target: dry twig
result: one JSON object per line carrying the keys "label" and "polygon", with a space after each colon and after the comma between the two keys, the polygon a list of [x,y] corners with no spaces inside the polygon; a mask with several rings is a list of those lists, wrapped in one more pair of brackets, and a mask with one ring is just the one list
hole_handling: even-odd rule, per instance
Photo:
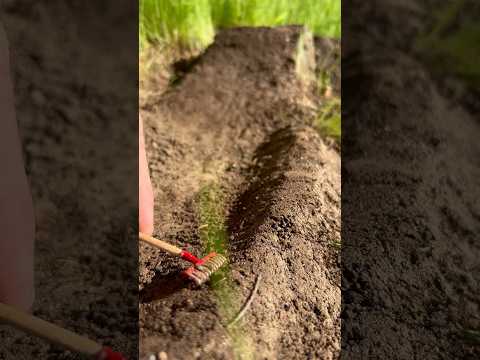
{"label": "dry twig", "polygon": [[227,327],[231,327],[239,321],[244,316],[246,312],[249,308],[258,290],[259,284],[261,279],[261,275],[259,273],[256,278],[254,286],[245,304],[244,305],[235,317],[235,318],[230,321],[227,325]]}

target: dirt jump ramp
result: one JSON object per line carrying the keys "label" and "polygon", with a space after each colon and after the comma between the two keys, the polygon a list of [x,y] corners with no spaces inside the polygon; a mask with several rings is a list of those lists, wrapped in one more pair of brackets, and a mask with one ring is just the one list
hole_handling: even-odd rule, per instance
{"label": "dirt jump ramp", "polygon": [[[213,185],[221,195],[225,230],[227,235],[226,250],[230,261],[228,276],[235,289],[230,311],[226,311],[219,290],[208,285],[196,290],[180,280],[177,273],[185,265],[141,243],[140,248],[140,358],[205,359],[338,358],[340,348],[340,270],[338,245],[340,240],[340,158],[338,152],[324,142],[310,124],[315,107],[313,82],[315,69],[314,45],[310,35],[298,26],[274,29],[232,29],[220,32],[211,46],[200,57],[182,65],[183,73],[163,96],[151,100],[141,109],[146,128],[147,144],[156,200],[155,235],[199,254],[203,254],[198,194],[207,186]],[[262,275],[250,305],[234,330],[227,325],[248,299],[258,275]]]}

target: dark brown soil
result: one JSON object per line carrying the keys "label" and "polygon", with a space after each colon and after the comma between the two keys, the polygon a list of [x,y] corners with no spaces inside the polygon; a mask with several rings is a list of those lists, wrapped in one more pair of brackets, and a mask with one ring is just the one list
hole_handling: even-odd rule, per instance
{"label": "dark brown soil", "polygon": [[[136,159],[138,148],[136,136],[138,125],[136,95],[137,69],[136,56],[129,56],[128,40],[138,25],[125,4],[114,7],[119,12],[113,15],[107,11],[105,2],[85,5],[77,2],[51,1],[42,3],[33,1],[4,1],[2,19],[10,42],[18,121],[25,152],[25,161],[31,187],[36,216],[36,255],[35,259],[36,299],[33,310],[35,315],[118,349],[132,359],[138,356],[137,293],[137,235],[126,230],[136,223],[137,172],[136,161],[115,161],[116,157]],[[0,359],[79,359],[79,355],[1,326],[0,331]],[[122,39],[123,57],[118,57],[118,38]],[[118,91],[122,86],[131,88],[132,92]],[[130,31],[127,24],[133,24]]]}
{"label": "dark brown soil", "polygon": [[[253,359],[338,358],[340,347],[340,282],[338,245],[340,240],[340,158],[338,152],[326,144],[310,125],[317,99],[313,98],[314,88],[299,81],[295,71],[295,54],[300,28],[290,27],[275,29],[233,29],[220,32],[214,43],[175,84],[161,96],[151,97],[142,107],[141,112],[146,125],[148,151],[156,198],[155,228],[157,236],[202,255],[203,248],[199,234],[197,193],[207,184],[217,184],[225,197],[229,243],[228,247],[232,278],[239,288],[238,303],[242,304],[248,296],[257,274],[262,275],[258,293],[242,321],[252,342]],[[145,357],[163,352],[171,359],[232,359],[235,349],[224,325],[215,292],[208,286],[193,290],[178,278],[179,270],[187,265],[141,243],[140,250],[140,355]]]}
{"label": "dark brown soil", "polygon": [[[468,343],[462,335],[465,329],[480,329],[480,278],[478,234],[480,230],[479,185],[480,171],[479,167],[480,151],[478,113],[473,113],[457,99],[447,95],[446,74],[433,76],[412,49],[415,38],[424,31],[430,31],[424,19],[445,2],[438,1],[420,2],[406,1],[372,2],[352,1],[344,17],[343,33],[346,38],[342,61],[343,79],[349,86],[343,88],[344,120],[342,147],[342,299],[342,357],[346,359],[480,359],[480,348]],[[459,79],[451,79],[451,86],[465,88]],[[461,98],[474,95],[466,90]]]}

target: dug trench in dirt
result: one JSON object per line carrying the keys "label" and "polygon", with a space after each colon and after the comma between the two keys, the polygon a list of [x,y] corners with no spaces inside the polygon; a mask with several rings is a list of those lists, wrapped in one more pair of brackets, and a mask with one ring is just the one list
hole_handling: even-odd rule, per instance
{"label": "dug trench in dirt", "polygon": [[[445,86],[446,74],[432,75],[414,51],[415,40],[429,29],[424,15],[433,13],[443,1],[416,2],[374,2],[352,1],[343,17],[345,42],[342,59],[344,86],[344,106],[342,152],[342,336],[342,358],[351,359],[373,358],[378,359],[480,359],[480,347],[468,341],[464,335],[470,329],[480,329],[480,278],[478,234],[480,230],[479,188],[478,184],[480,151],[478,114],[451,97],[452,90]],[[458,90],[464,87],[459,79],[449,79]]]}
{"label": "dug trench in dirt", "polygon": [[[140,358],[153,358],[160,353],[160,358],[283,358],[337,358],[340,350],[340,300],[339,245],[340,235],[340,158],[337,150],[326,144],[311,125],[317,99],[312,81],[315,69],[312,39],[299,27],[278,28],[240,28],[221,31],[213,43],[196,61],[189,71],[162,95],[146,102],[141,109],[146,131],[148,153],[156,199],[155,235],[199,254],[205,253],[205,241],[213,241],[227,253],[230,263],[223,277],[211,286],[193,289],[177,278],[183,263],[144,244],[140,245]],[[258,275],[262,277],[249,309],[233,328],[227,325],[249,297]]]}

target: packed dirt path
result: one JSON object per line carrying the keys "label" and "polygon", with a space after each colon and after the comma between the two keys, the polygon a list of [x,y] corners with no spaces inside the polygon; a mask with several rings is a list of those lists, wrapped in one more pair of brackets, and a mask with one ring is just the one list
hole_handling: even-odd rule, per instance
{"label": "packed dirt path", "polygon": [[[215,186],[223,199],[230,275],[237,289],[233,304],[236,312],[248,298],[257,276],[261,275],[257,293],[243,318],[241,335],[227,331],[225,324],[229,321],[219,307],[218,294],[209,285],[196,290],[180,280],[178,274],[185,264],[144,244],[140,244],[140,354],[142,358],[189,359],[276,358],[281,359],[304,358],[337,359],[340,348],[340,262],[338,246],[340,239],[340,158],[337,150],[323,141],[311,125],[316,103],[313,85],[309,82],[314,72],[313,42],[296,26],[274,29],[234,29],[222,31],[206,52],[190,63],[182,65],[184,72],[164,94],[151,97],[140,108],[146,126],[147,148],[156,199],[155,226],[157,236],[199,254],[204,251],[200,233],[198,194],[207,186]],[[299,39],[303,45],[297,57]],[[238,342],[248,345],[239,348]]]}

